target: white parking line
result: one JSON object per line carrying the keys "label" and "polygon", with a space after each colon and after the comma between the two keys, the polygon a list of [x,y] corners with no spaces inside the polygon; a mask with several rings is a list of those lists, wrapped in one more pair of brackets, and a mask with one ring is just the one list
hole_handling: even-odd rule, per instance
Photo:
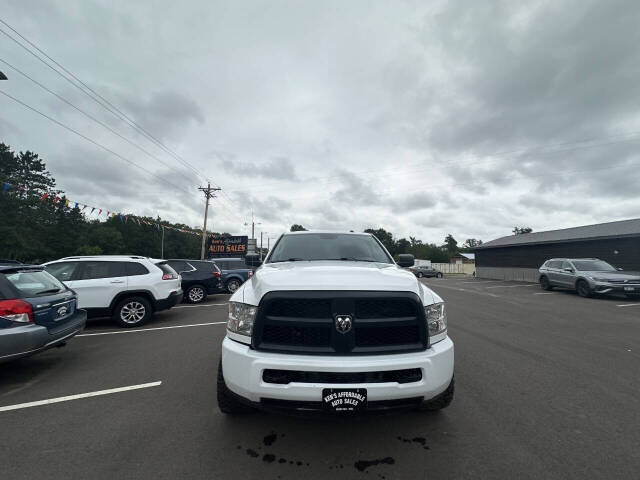
{"label": "white parking line", "polygon": [[85,398],[110,394],[139,389],[153,387],[161,385],[161,381],[147,383],[129,386],[91,392],[80,394],[54,398],[38,401],[24,403],[0,407],[0,412],[20,409],[51,404],[56,403]]}
{"label": "white parking line", "polygon": [[525,287],[538,287],[538,285],[536,284],[532,284],[530,285],[506,285],[494,286],[486,287],[487,289],[496,288],[506,288]]}
{"label": "white parking line", "polygon": [[213,304],[193,305],[189,305],[183,306],[173,307],[173,309],[188,308],[206,307],[213,306],[219,306],[228,305],[228,303],[217,303]]}
{"label": "white parking line", "polygon": [[463,284],[481,284],[494,283],[498,283],[502,281],[491,281],[477,280],[475,281],[470,281],[460,282]]}
{"label": "white parking line", "polygon": [[77,336],[74,338],[81,337],[96,336],[105,335],[122,334],[143,332],[161,330],[194,327],[212,325],[226,324],[228,322],[224,321],[222,322],[211,322],[196,324],[181,325],[162,327],[144,328],[129,330],[121,330],[93,333],[75,335]]}
{"label": "white parking line", "polygon": [[618,307],[627,307],[636,306],[640,306],[640,303],[633,303],[629,304],[623,304],[615,305]]}
{"label": "white parking line", "polygon": [[554,295],[554,293],[552,292],[541,292],[537,293],[534,293],[534,295]]}

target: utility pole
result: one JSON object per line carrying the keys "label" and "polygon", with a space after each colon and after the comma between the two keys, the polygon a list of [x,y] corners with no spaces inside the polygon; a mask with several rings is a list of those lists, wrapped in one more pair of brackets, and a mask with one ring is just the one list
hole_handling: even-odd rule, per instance
{"label": "utility pole", "polygon": [[215,198],[215,192],[221,190],[220,188],[212,188],[209,182],[207,187],[201,187],[197,188],[204,193],[206,202],[205,208],[203,229],[202,231],[201,254],[201,260],[204,260],[207,228],[207,222],[209,202],[210,198]]}
{"label": "utility pole", "polygon": [[[251,233],[251,239],[255,239],[255,226],[257,225],[261,225],[261,222],[256,223],[254,217],[253,211],[252,210],[252,215],[251,228],[252,226]],[[246,223],[243,225],[247,226],[250,224]]]}
{"label": "utility pole", "polygon": [[263,232],[261,231],[260,248],[260,259],[262,262],[263,254]]}
{"label": "utility pole", "polygon": [[161,245],[161,258],[164,259],[164,238],[165,230],[164,225],[161,225],[162,230]]}

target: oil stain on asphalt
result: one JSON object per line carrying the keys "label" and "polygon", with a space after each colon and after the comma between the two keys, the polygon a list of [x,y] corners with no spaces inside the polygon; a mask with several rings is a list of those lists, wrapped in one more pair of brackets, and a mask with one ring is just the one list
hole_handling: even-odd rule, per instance
{"label": "oil stain on asphalt", "polygon": [[[354,464],[354,468],[360,472],[367,473],[369,468],[380,465],[395,465],[395,459],[391,456],[370,460],[357,460]],[[279,457],[273,453],[264,453],[262,457],[262,462],[269,463],[288,464],[294,466],[310,466],[310,463],[297,460],[289,460],[283,457]],[[404,443],[415,444],[426,450],[430,449],[424,437],[420,437],[406,438],[399,436],[396,439]],[[279,435],[274,432],[272,432],[262,438],[264,447],[270,447],[274,445],[279,437],[284,437],[284,434]],[[260,457],[260,453],[256,450],[249,448],[244,450],[248,456],[256,459]],[[329,466],[330,470],[345,468],[343,464]],[[381,480],[385,480],[385,475],[377,474]],[[243,447],[238,444],[237,449],[241,450]]]}

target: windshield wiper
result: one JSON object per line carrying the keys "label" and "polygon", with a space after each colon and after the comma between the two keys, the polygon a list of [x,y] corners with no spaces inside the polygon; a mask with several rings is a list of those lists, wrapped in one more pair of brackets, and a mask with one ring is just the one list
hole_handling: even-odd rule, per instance
{"label": "windshield wiper", "polygon": [[366,259],[362,259],[351,257],[340,257],[342,258],[332,259],[328,259],[335,261],[335,260],[346,261],[364,262],[368,262],[377,263],[377,261],[376,260]]}
{"label": "windshield wiper", "polygon": [[300,258],[288,258],[290,259],[282,260],[276,260],[268,262],[270,263],[274,263],[291,262],[300,261],[304,261],[304,259]]}
{"label": "windshield wiper", "polygon": [[36,295],[40,295],[50,293],[56,293],[62,290],[59,288],[53,288],[51,289],[43,290],[36,293],[34,294]]}

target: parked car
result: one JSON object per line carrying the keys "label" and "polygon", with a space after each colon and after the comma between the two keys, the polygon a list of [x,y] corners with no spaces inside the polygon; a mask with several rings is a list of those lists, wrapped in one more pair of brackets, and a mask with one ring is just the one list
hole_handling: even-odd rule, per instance
{"label": "parked car", "polygon": [[554,258],[546,261],[539,269],[539,280],[541,287],[545,290],[550,290],[555,287],[575,289],[581,297],[590,297],[596,294],[603,294],[620,293],[632,298],[640,295],[640,273],[634,272],[625,272],[600,259],[594,258],[581,258],[577,259],[563,258]]}
{"label": "parked car", "polygon": [[73,256],[44,264],[47,271],[77,293],[79,307],[86,309],[89,317],[102,316],[109,316],[122,327],[136,327],[148,321],[154,312],[169,309],[182,300],[183,295],[180,276],[169,265],[166,260],[160,260],[139,256]]}
{"label": "parked car", "polygon": [[87,315],[84,310],[77,308],[77,295],[62,283],[38,266],[31,266],[13,263],[0,263],[0,362],[21,358],[53,347],[60,346],[84,329]]}
{"label": "parked car", "polygon": [[254,271],[252,267],[248,266],[243,258],[211,258],[208,260],[215,262],[222,271],[222,284],[224,289],[230,293],[234,293],[241,285],[253,275]]}
{"label": "parked car", "polygon": [[419,278],[425,277],[430,278],[428,277],[433,277],[442,278],[444,273],[430,266],[414,266],[409,269],[413,273]]}
{"label": "parked car", "polygon": [[199,303],[205,301],[208,295],[219,291],[222,287],[222,273],[219,267],[213,261],[203,260],[169,259],[168,263],[174,270],[180,274],[182,281],[181,285],[184,293],[184,300],[193,303]]}

